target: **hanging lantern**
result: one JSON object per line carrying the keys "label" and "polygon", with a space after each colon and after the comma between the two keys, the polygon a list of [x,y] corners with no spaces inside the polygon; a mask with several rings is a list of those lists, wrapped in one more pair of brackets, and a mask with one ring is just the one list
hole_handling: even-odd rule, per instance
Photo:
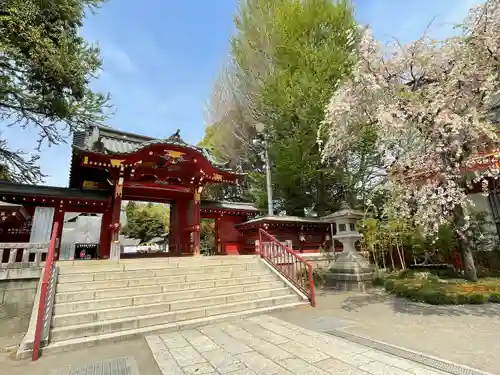
{"label": "hanging lantern", "polygon": [[305,240],[305,235],[301,230],[299,233],[299,241],[301,242],[305,242],[306,238]]}

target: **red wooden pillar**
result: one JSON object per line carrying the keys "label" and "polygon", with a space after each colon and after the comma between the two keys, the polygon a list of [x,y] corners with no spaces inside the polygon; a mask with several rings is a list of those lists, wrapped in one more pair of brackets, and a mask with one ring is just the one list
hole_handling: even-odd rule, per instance
{"label": "red wooden pillar", "polygon": [[64,221],[64,210],[61,208],[56,208],[54,212],[53,223],[53,227],[57,222],[58,226],[57,237],[54,256],[55,260],[59,259],[60,250],[61,246],[63,229]]}
{"label": "red wooden pillar", "polygon": [[111,218],[110,253],[110,259],[120,259],[120,245],[119,241],[120,229],[120,218],[122,197],[123,183],[123,177],[119,177],[118,181],[116,182],[114,195],[111,210]]}
{"label": "red wooden pillar", "polygon": [[101,224],[100,243],[99,254],[99,258],[104,259],[109,259],[110,253],[111,240],[110,235],[110,228],[112,221],[112,212],[111,207],[108,207],[104,213],[102,217]]}
{"label": "red wooden pillar", "polygon": [[215,220],[215,236],[216,248],[216,252],[219,256],[222,252],[221,238],[220,229],[220,217],[217,217]]}
{"label": "red wooden pillar", "polygon": [[177,235],[178,229],[177,218],[178,216],[176,210],[177,210],[177,206],[175,202],[170,203],[170,216],[169,239],[169,253],[176,255],[178,254],[178,248]]}
{"label": "red wooden pillar", "polygon": [[193,252],[192,252],[194,256],[200,255],[200,199],[201,187],[195,189],[194,195],[193,214],[192,212],[193,218],[192,217],[193,228]]}
{"label": "red wooden pillar", "polygon": [[190,242],[190,234],[188,222],[188,202],[184,199],[179,199],[176,203],[176,218],[177,230],[175,234],[176,240],[177,254],[180,255],[185,254],[189,252]]}

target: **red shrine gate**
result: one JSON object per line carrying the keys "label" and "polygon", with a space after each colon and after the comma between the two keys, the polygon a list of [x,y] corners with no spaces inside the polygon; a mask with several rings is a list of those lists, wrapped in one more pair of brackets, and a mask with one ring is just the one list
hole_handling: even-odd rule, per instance
{"label": "red shrine gate", "polygon": [[118,259],[120,255],[120,211],[122,200],[145,201],[170,204],[169,256],[198,255],[200,248],[200,217],[215,218],[216,227],[217,249],[218,254],[237,252],[241,235],[234,226],[256,215],[259,211],[249,204],[222,202],[201,202],[200,195],[206,183],[238,184],[243,175],[229,169],[226,165],[216,162],[206,149],[189,145],[180,138],[179,132],[166,139],[154,139],[105,127],[93,126],[74,134],[69,188],[58,188],[4,183],[0,183],[0,193],[4,202],[15,203],[30,206],[54,208],[53,223],[59,223],[58,239],[62,236],[64,214],[68,212],[101,213],[102,218],[98,258]]}
{"label": "red shrine gate", "polygon": [[[70,181],[70,187],[105,189],[111,193],[111,203],[104,213],[102,224],[100,257],[118,258],[120,253],[119,239],[120,227],[120,210],[122,200],[150,201],[171,204],[171,227],[169,241],[169,247],[173,255],[199,254],[200,196],[205,183],[218,183],[237,184],[241,176],[214,161],[209,153],[204,149],[189,145],[180,138],[179,132],[164,140],[148,139],[136,139],[142,137],[96,126],[88,130],[83,134],[75,134],[75,140]],[[78,137],[84,138],[82,143]]]}

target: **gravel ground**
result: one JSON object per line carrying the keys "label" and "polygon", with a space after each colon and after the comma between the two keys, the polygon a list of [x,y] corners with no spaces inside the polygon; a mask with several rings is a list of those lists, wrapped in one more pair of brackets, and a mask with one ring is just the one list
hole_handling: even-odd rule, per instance
{"label": "gravel ground", "polygon": [[319,293],[316,308],[307,307],[271,314],[277,317],[295,324],[311,327],[308,321],[322,317],[336,318],[333,329],[341,329],[376,340],[408,348],[495,374],[500,374],[500,304],[453,306],[435,306],[416,303],[375,291],[367,294],[328,292]]}

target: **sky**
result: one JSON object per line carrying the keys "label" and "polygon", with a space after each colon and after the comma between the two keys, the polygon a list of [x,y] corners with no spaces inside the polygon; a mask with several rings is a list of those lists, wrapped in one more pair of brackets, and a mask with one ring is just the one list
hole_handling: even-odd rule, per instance
{"label": "sky", "polygon": [[[185,142],[195,144],[203,138],[205,125],[205,110],[214,80],[220,68],[228,58],[230,37],[235,31],[233,22],[239,0],[145,0],[140,7],[136,0],[108,0],[97,12],[86,19],[81,33],[88,41],[100,45],[103,67],[99,79],[92,83],[93,89],[111,93],[114,115],[108,120],[108,124],[121,130],[162,138],[170,136],[179,128]],[[357,20],[361,23],[370,25],[376,38],[384,42],[394,38],[406,43],[418,38],[432,20],[431,32],[436,38],[446,37],[453,33],[453,25],[464,19],[470,7],[482,2],[478,0],[354,0]],[[40,161],[42,172],[46,174],[45,185],[67,186],[71,151],[71,137],[66,144],[43,148]],[[16,128],[2,128],[2,134],[12,147],[30,151],[36,146],[36,132],[20,130]]]}

